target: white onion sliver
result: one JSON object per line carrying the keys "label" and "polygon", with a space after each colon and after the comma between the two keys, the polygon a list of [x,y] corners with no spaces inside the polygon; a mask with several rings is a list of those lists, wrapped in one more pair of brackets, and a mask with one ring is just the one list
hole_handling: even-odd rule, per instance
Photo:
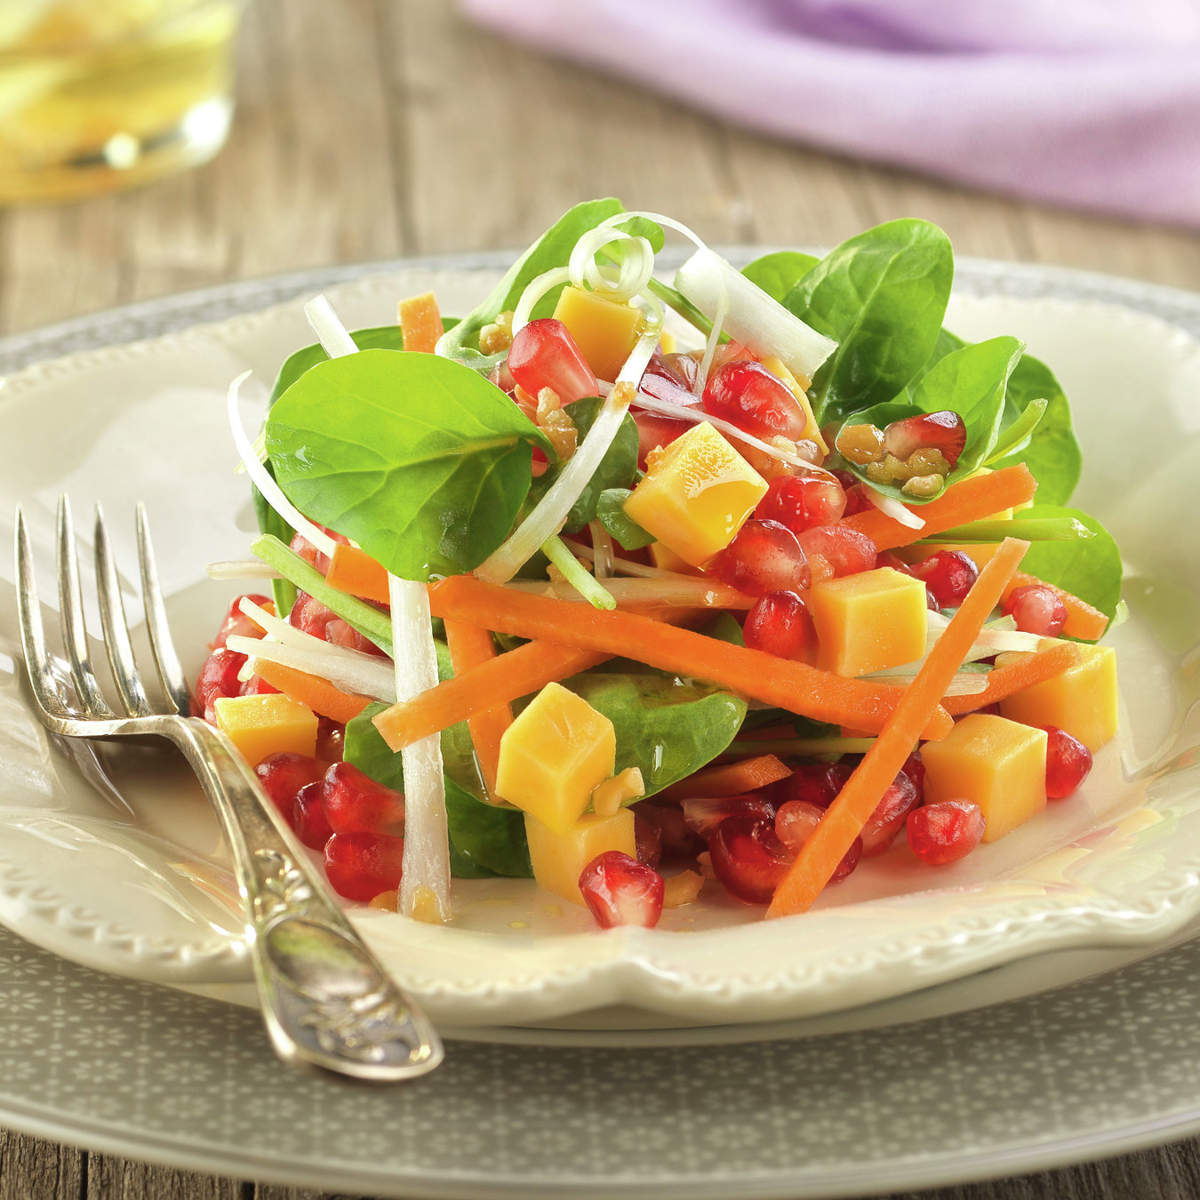
{"label": "white onion sliver", "polygon": [[332,358],[356,353],[358,348],[343,324],[337,316],[325,294],[320,294],[307,302],[304,307],[305,316],[325,351]]}
{"label": "white onion sliver", "polygon": [[240,387],[251,374],[248,369],[230,383],[227,394],[227,416],[235,446],[247,473],[266,501],[286,523],[303,536],[323,554],[333,555],[335,543],[331,538],[299,512],[286,497],[276,481],[265,468],[255,453],[241,421],[239,406]]}
{"label": "white onion sliver", "polygon": [[863,492],[867,500],[883,514],[905,527],[915,530],[923,529],[926,523],[924,519],[918,516],[902,503],[892,497],[886,496],[869,486],[864,485]]}
{"label": "white onion sliver", "polygon": [[274,579],[281,578],[279,572],[267,564],[257,559],[248,560],[217,561],[207,564],[206,573],[210,579],[221,581],[241,579]]}

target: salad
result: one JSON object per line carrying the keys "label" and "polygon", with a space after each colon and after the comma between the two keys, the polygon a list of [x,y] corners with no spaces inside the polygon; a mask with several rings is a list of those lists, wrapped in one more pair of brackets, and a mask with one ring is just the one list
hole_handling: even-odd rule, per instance
{"label": "salad", "polygon": [[[774,917],[799,913],[870,858],[895,853],[940,867],[1000,838],[1075,791],[1116,729],[1116,656],[1098,642],[1119,610],[1121,555],[1099,521],[1067,506],[1082,465],[1067,399],[1052,372],[1012,336],[969,343],[942,326],[953,277],[952,247],[943,231],[923,220],[894,220],[853,237],[820,259],[796,251],[768,254],[738,271],[682,223],[603,199],[576,205],[541,236],[469,314],[446,317],[432,293],[400,302],[397,324],[348,332],[323,296],[305,308],[317,339],[282,364],[261,433],[245,430],[236,379],[227,402],[234,444],[253,485],[261,531],[250,560],[212,565],[213,576],[269,578],[271,589],[234,600],[195,685],[195,711],[229,734],[301,841],[322,854],[330,883],[344,897],[435,922],[453,919],[453,880],[513,875],[591,910],[600,926],[657,924],[663,910],[721,891]],[[690,256],[668,281],[655,268],[668,232],[690,242]]]}

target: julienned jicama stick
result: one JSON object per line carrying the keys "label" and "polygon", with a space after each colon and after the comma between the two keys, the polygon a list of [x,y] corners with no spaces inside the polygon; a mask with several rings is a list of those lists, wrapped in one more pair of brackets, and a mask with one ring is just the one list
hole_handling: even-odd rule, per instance
{"label": "julienned jicama stick", "polygon": [[767,912],[768,918],[805,912],[818,897],[916,745],[930,713],[936,710],[949,682],[997,603],[1030,544],[1016,539],[1005,539],[978,577],[949,624],[935,644],[914,681],[901,694],[901,698],[876,739],[801,850],[774,895]]}
{"label": "julienned jicama stick", "polygon": [[[626,657],[659,669],[709,681],[748,697],[817,720],[871,732],[878,731],[897,704],[903,690],[824,672],[806,664],[733,645],[635,613],[602,611],[545,596],[529,595],[468,576],[455,576],[429,585],[431,610],[435,616],[485,624],[497,632],[534,638],[613,656]],[[949,714],[935,703],[919,732],[926,737],[943,737],[951,725]]]}
{"label": "julienned jicama stick", "polygon": [[925,522],[921,530],[914,530],[873,508],[845,518],[844,524],[870,537],[879,551],[899,548],[942,531],[988,517],[1004,509],[1029,502],[1033,497],[1038,484],[1026,466],[1020,464],[998,470],[986,475],[977,475],[954,484],[938,499],[913,508]]}
{"label": "julienned jicama stick", "polygon": [[[494,798],[501,737],[514,718],[509,703],[505,701],[479,711],[468,718],[468,726],[476,757],[488,796]],[[498,658],[492,634],[483,627],[455,620],[445,621],[446,639],[454,672],[456,676],[493,661]]]}
{"label": "julienned jicama stick", "polygon": [[993,669],[986,675],[986,689],[974,695],[948,697],[942,702],[949,712],[955,717],[986,707],[1019,691],[1059,675],[1075,664],[1078,659],[1078,650],[1074,644],[1063,642],[1026,655],[1019,660]]}

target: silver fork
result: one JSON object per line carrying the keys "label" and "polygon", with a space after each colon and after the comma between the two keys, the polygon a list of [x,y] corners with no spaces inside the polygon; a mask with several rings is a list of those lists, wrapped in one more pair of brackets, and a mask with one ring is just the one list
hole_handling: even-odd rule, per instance
{"label": "silver fork", "polygon": [[388,1082],[408,1079],[434,1069],[444,1057],[441,1042],[429,1021],[366,948],[261,789],[256,776],[225,735],[190,713],[190,693],[170,635],[144,507],[137,506],[137,531],[143,604],[154,662],[166,699],[152,701],[137,667],[109,537],[98,505],[95,526],[96,583],[105,645],[122,712],[115,711],[103,693],[90,660],[70,507],[65,496],[59,500],[57,532],[58,589],[63,640],[75,696],[62,686],[46,642],[23,512],[17,509],[15,542],[19,621],[25,661],[39,718],[50,731],[67,737],[104,738],[153,734],[167,738],[182,751],[217,811],[232,849],[239,889],[246,907],[246,927],[265,1023],[276,1052],[287,1063],[318,1067],[365,1080]]}

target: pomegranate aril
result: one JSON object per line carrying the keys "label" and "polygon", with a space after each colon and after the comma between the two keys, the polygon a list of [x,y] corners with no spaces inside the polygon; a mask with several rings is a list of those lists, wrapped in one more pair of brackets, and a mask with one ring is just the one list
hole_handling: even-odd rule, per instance
{"label": "pomegranate aril", "polygon": [[733,816],[719,823],[709,839],[709,850],[712,868],[716,877],[733,896],[750,903],[767,904],[790,866],[792,856],[776,834],[773,821],[749,816]]}
{"label": "pomegranate aril", "polygon": [[362,832],[334,833],[324,844],[324,858],[326,874],[335,891],[344,898],[365,903],[381,893],[396,889],[401,881],[404,839]]}
{"label": "pomegranate aril", "polygon": [[766,494],[755,510],[755,516],[761,519],[777,521],[798,535],[810,527],[837,522],[843,515],[846,505],[846,491],[833,475],[781,475],[771,480]]}
{"label": "pomegranate aril", "polygon": [[744,523],[730,544],[710,561],[706,568],[707,573],[750,595],[762,596],[772,592],[801,590],[809,585],[809,570],[805,555],[795,534],[779,523],[751,518]]}
{"label": "pomegranate aril", "polygon": [[280,689],[275,687],[255,673],[243,683],[239,695],[261,695],[278,694]]}
{"label": "pomegranate aril", "polygon": [[751,795],[736,795],[724,797],[684,799],[681,803],[684,821],[695,833],[707,839],[723,820],[736,816],[747,816],[755,819],[774,820],[774,807],[762,797]]}
{"label": "pomegranate aril", "polygon": [[332,644],[378,656],[383,656],[384,652],[366,637],[339,617],[328,622],[325,629],[325,640]]}
{"label": "pomegranate aril", "polygon": [[918,753],[914,752],[908,758],[900,769],[914,783],[919,799],[923,797],[925,770],[923,763]]}
{"label": "pomegranate aril", "polygon": [[743,626],[745,645],[788,660],[808,661],[815,646],[816,635],[806,604],[800,596],[790,591],[777,591],[760,597],[749,611]]}
{"label": "pomegranate aril", "polygon": [[904,827],[907,816],[919,804],[920,794],[911,777],[902,769],[888,788],[871,816],[863,827],[860,834],[863,856],[870,857],[881,854],[889,848]]}
{"label": "pomegranate aril", "polygon": [[1067,619],[1067,610],[1056,590],[1044,585],[1034,584],[1015,588],[1002,603],[1002,611],[1013,617],[1019,630],[1047,637],[1056,637],[1060,634]]}
{"label": "pomegranate aril", "polygon": [[961,859],[979,844],[985,831],[985,821],[979,806],[964,800],[950,800],[917,808],[910,812],[906,820],[908,843],[916,856],[928,865],[945,865]]}
{"label": "pomegranate aril", "polygon": [[779,435],[795,440],[803,437],[807,424],[806,415],[793,393],[761,364],[753,361],[728,362],[711,373],[704,388],[703,403],[705,412],[730,422],[743,431],[764,439]]}
{"label": "pomegranate aril", "polygon": [[291,823],[294,802],[301,789],[320,779],[323,772],[323,764],[313,757],[292,752],[282,752],[268,756],[255,767],[255,772],[262,787],[282,815]]}
{"label": "pomegranate aril", "polygon": [[691,859],[705,850],[705,842],[686,825],[681,808],[677,803],[648,801],[641,803],[636,807],[636,815],[657,827],[661,838],[662,856],[666,859]]}
{"label": "pomegranate aril", "polygon": [[[825,809],[806,801],[789,801],[780,807],[775,819],[775,832],[792,857],[796,856],[825,816]],[[831,876],[829,882],[836,883],[847,877],[857,866],[863,854],[862,838],[856,837]]]}
{"label": "pomegranate aril", "polygon": [[843,524],[832,524],[812,528],[799,535],[799,544],[808,561],[812,584],[873,569],[876,563],[877,551],[874,542],[866,535]]}
{"label": "pomegranate aril", "polygon": [[1060,799],[1070,796],[1085,780],[1093,765],[1093,757],[1087,746],[1063,729],[1052,726],[1044,726],[1047,737],[1046,794],[1049,799]]}
{"label": "pomegranate aril", "polygon": [[963,552],[951,550],[942,550],[911,566],[909,574],[924,581],[938,609],[958,608],[980,574],[974,561]]}
{"label": "pomegranate aril", "polygon": [[325,640],[328,627],[336,619],[336,614],[326,606],[305,592],[300,592],[293,604],[288,616],[288,623],[301,631],[321,640]]}
{"label": "pomegranate aril", "polygon": [[488,375],[488,380],[507,394],[512,397],[517,384],[505,360],[492,368]]}
{"label": "pomegranate aril", "polygon": [[343,757],[345,734],[345,725],[323,716],[319,718],[316,750],[316,757],[326,763],[339,762]]}
{"label": "pomegranate aril", "polygon": [[648,457],[652,452],[670,443],[687,431],[691,426],[687,422],[643,412],[634,412],[634,420],[639,434],[639,467],[646,469]]}
{"label": "pomegranate aril", "polygon": [[833,764],[807,763],[799,765],[790,777],[780,782],[776,794],[781,804],[790,801],[806,802],[825,810],[830,805],[848,780],[854,769],[854,762],[838,762]]}
{"label": "pomegranate aril", "polygon": [[597,378],[564,323],[553,318],[544,318],[528,322],[514,337],[507,358],[508,369],[517,383],[532,396],[536,397],[542,388],[549,387],[555,392],[562,404],[568,404],[580,398],[599,395]]}
{"label": "pomegranate aril", "polygon": [[664,880],[655,870],[620,851],[608,851],[596,857],[581,872],[578,883],[585,902],[600,926],[605,929],[623,925],[631,925],[652,928],[659,922],[663,908]]}
{"label": "pomegranate aril", "polygon": [[934,449],[940,452],[952,469],[955,465],[965,446],[966,428],[961,416],[949,409],[936,412],[916,415],[890,423],[883,432],[886,451],[905,463],[914,452],[923,449]]}
{"label": "pomegranate aril", "polygon": [[693,391],[699,363],[697,358],[690,354],[682,353],[673,353],[666,355],[655,355],[648,365],[639,384],[639,389],[652,397],[673,403],[691,406],[699,404],[699,399]]}
{"label": "pomegranate aril", "polygon": [[[323,574],[327,573],[330,563],[329,556],[321,552],[301,534],[296,533],[291,540],[290,549],[295,553],[315,567]],[[349,539],[345,536],[323,526],[316,526],[327,534],[335,543],[348,544]]]}
{"label": "pomegranate aril", "polygon": [[291,825],[303,844],[313,849],[322,849],[333,833],[324,810],[321,785],[319,781],[307,784],[300,789],[293,801]]}
{"label": "pomegranate aril", "polygon": [[327,769],[322,780],[323,798],[326,815],[333,830],[339,833],[360,832],[400,837],[404,828],[404,797],[399,793],[376,782],[350,763],[336,762]]}
{"label": "pomegranate aril", "polygon": [[238,677],[247,660],[245,655],[226,649],[220,649],[211,653],[200,670],[193,695],[193,715],[200,716],[211,723],[215,720],[213,705],[216,699],[241,695],[241,683]]}
{"label": "pomegranate aril", "polygon": [[268,611],[273,611],[273,606],[269,597],[259,594],[247,594],[235,598],[231,603],[218,634],[210,644],[208,649],[213,650],[225,648],[229,636],[235,635],[253,638],[262,638],[266,632],[250,618],[240,610],[240,603],[244,598],[260,606],[271,606]]}
{"label": "pomegranate aril", "polygon": [[635,826],[635,838],[636,854],[638,861],[653,869],[657,868],[661,860],[663,852],[663,838],[661,827],[639,810],[634,811]]}

